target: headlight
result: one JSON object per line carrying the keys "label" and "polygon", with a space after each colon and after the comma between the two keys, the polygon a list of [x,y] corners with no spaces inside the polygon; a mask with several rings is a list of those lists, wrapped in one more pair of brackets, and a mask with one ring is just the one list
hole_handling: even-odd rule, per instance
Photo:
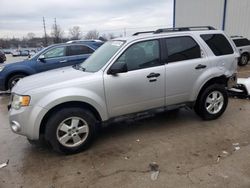
{"label": "headlight", "polygon": [[30,100],[30,96],[23,96],[14,94],[11,105],[12,108],[18,110],[22,107],[29,106]]}
{"label": "headlight", "polygon": [[0,73],[4,68],[4,66],[0,66]]}

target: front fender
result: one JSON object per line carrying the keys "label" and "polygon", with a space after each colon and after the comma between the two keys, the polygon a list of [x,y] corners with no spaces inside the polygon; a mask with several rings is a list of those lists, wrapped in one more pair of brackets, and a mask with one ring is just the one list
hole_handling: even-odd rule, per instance
{"label": "front fender", "polygon": [[13,67],[14,63],[12,66],[6,66],[2,72],[2,74],[5,74],[6,75],[6,79],[9,75],[16,73],[20,73],[20,72],[24,73],[28,75],[35,74],[36,72],[33,68],[27,65],[21,65],[17,64],[14,66]]}
{"label": "front fender", "polygon": [[92,91],[86,89],[76,88],[64,88],[66,89],[62,89],[56,90],[44,96],[39,96],[37,97],[41,97],[36,104],[30,104],[32,105],[36,105],[46,109],[49,110],[60,104],[68,102],[78,102],[76,101],[87,103],[96,109],[100,116],[102,120],[106,120],[109,118],[108,117],[104,94],[102,97],[98,95]]}

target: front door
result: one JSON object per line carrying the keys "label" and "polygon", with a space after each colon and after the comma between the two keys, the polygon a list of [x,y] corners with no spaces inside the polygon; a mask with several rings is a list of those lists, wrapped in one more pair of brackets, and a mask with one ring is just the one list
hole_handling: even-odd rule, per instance
{"label": "front door", "polygon": [[116,75],[110,75],[104,72],[104,79],[105,91],[109,116],[113,117],[133,113],[164,106],[165,104],[165,66],[161,63],[160,50],[160,45],[158,40],[151,40],[149,41],[139,42],[132,45],[119,57],[113,65],[116,63],[124,63],[127,67],[128,71],[124,73],[120,73]]}
{"label": "front door", "polygon": [[37,59],[37,72],[41,72],[50,70],[62,67],[67,66],[67,58],[65,52],[65,46],[59,46],[50,49],[43,54],[41,55],[44,55],[44,59],[42,60]]}

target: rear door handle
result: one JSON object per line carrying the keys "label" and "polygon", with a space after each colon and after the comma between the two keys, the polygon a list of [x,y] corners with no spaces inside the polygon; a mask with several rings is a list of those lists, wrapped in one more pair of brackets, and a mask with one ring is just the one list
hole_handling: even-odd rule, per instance
{"label": "rear door handle", "polygon": [[204,69],[208,66],[200,64],[195,67],[196,70],[200,69]]}
{"label": "rear door handle", "polygon": [[147,78],[151,78],[155,77],[155,78],[160,76],[160,73],[150,73],[147,77]]}
{"label": "rear door handle", "polygon": [[62,63],[66,63],[68,61],[66,60],[62,60],[58,62]]}

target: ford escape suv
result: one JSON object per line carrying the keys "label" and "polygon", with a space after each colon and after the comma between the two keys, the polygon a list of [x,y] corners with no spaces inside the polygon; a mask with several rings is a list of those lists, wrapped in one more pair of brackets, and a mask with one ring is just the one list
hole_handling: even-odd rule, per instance
{"label": "ford escape suv", "polygon": [[160,29],[152,32],[135,33],[133,37],[115,39],[107,42],[96,51],[83,63],[76,66],[59,69],[42,73],[25,78],[19,81],[12,91],[9,112],[10,125],[13,132],[24,135],[32,142],[43,138],[51,144],[56,151],[67,153],[75,153],[86,149],[94,139],[98,126],[125,116],[130,117],[136,114],[162,109],[178,108],[184,105],[194,109],[197,114],[205,120],[213,120],[222,115],[226,108],[228,103],[227,89],[235,85],[236,81],[236,71],[239,54],[233,42],[221,30],[216,30],[211,27],[195,27],[189,28]]}

